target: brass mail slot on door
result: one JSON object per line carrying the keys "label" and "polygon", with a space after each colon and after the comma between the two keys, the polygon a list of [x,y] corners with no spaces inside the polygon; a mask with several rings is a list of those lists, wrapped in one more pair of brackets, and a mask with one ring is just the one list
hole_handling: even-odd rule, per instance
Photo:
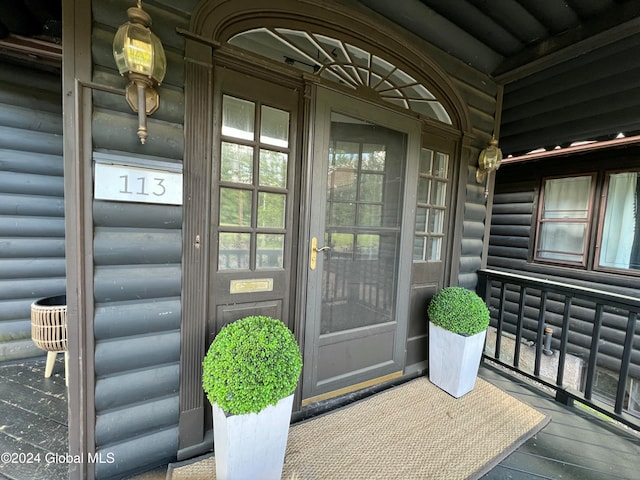
{"label": "brass mail slot on door", "polygon": [[230,283],[230,294],[243,293],[247,293],[268,292],[273,291],[273,278],[266,279],[260,279],[238,280],[232,280]]}

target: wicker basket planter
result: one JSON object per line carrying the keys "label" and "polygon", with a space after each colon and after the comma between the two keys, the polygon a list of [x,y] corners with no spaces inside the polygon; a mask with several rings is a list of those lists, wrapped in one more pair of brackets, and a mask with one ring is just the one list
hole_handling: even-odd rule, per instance
{"label": "wicker basket planter", "polygon": [[43,298],[32,303],[31,308],[31,333],[33,342],[41,349],[48,352],[45,370],[45,378],[49,378],[52,373],[57,353],[65,353],[65,378],[68,386],[68,381],[66,373],[68,364],[67,339],[67,314],[66,295],[59,296]]}

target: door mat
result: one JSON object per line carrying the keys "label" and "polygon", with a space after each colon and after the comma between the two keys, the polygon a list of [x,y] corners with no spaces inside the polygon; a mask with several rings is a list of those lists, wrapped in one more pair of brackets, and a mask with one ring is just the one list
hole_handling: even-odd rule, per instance
{"label": "door mat", "polygon": [[[324,415],[293,425],[290,430],[282,480],[307,480],[400,479],[404,480],[423,479],[478,479],[546,425],[550,419],[541,413],[483,380],[478,378],[474,390],[457,400],[429,382],[425,376]],[[215,456],[208,456],[169,466],[167,479],[175,480],[215,479]]]}

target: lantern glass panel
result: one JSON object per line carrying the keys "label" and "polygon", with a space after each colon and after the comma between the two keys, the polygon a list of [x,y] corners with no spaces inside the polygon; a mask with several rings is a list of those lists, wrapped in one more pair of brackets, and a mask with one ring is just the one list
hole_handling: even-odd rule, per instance
{"label": "lantern glass panel", "polygon": [[128,28],[127,34],[124,45],[124,54],[128,67],[131,72],[138,73],[147,76],[151,76],[153,69],[153,46],[151,40],[151,32],[146,28],[140,25],[134,24],[130,24]]}

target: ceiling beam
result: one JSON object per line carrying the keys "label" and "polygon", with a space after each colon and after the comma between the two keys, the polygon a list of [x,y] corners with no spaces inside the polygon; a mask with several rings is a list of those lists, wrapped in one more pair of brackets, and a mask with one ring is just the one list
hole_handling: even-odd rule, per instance
{"label": "ceiling beam", "polygon": [[640,29],[640,2],[630,1],[610,9],[608,13],[599,16],[592,20],[584,22],[579,26],[562,34],[550,38],[524,50],[519,54],[507,59],[493,71],[493,78],[500,83],[506,84],[574,58],[580,55],[639,33]]}
{"label": "ceiling beam", "polygon": [[60,69],[62,64],[62,45],[30,37],[25,37],[11,34],[7,37],[0,40],[0,57],[14,58],[24,62],[33,63]]}

